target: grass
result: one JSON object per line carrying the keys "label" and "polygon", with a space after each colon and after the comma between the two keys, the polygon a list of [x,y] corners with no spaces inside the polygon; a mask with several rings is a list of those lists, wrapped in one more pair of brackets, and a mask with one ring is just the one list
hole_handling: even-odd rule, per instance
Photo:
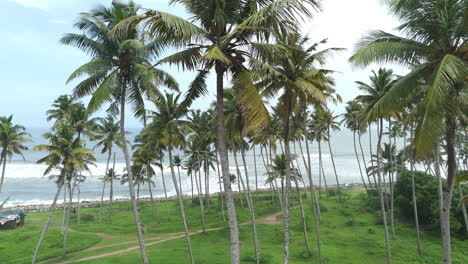
{"label": "grass", "polygon": [[[361,263],[385,263],[385,244],[383,228],[379,220],[378,211],[372,209],[367,205],[364,194],[356,190],[345,191],[345,201],[339,205],[336,195],[327,199],[324,194],[321,200],[322,217],[321,230],[322,252],[325,263],[356,264]],[[76,218],[72,218],[71,229],[79,231],[70,233],[70,248],[74,251],[95,246],[102,246],[136,240],[135,229],[129,203],[118,203],[114,207],[113,225],[108,225],[108,215],[103,219],[105,224],[100,225],[98,221],[99,208],[87,208],[82,210],[82,215],[86,214],[94,216],[94,220],[77,225]],[[415,232],[411,223],[404,219],[396,219],[396,238],[391,240],[393,263],[418,264],[441,263],[441,244],[438,231],[422,231],[423,256],[418,256],[416,248]],[[39,236],[39,226],[45,219],[45,213],[30,213],[28,217],[27,227],[0,233],[2,240],[0,244],[0,264],[29,263],[31,254],[26,249],[34,246]],[[227,227],[219,230],[191,236],[193,250],[197,264],[206,263],[214,264],[229,263],[229,232]],[[146,242],[150,243],[168,237],[167,233],[182,232],[183,228],[177,203],[173,202],[158,203],[158,210],[161,223],[157,225],[152,216],[150,204],[142,203],[140,211],[143,223],[147,225]],[[310,256],[305,249],[299,207],[292,208],[290,263],[318,263],[318,259],[310,199],[305,199],[309,238],[313,252]],[[257,224],[262,254],[262,263],[282,264],[283,225],[275,225]],[[189,263],[185,237],[147,246],[147,252],[151,263]],[[136,242],[78,252],[47,261],[46,263],[56,263],[60,261],[73,260],[138,246]],[[241,251],[241,263],[255,263],[251,225],[240,225]],[[62,238],[57,228],[54,228],[47,236],[42,252],[41,259],[61,255]],[[80,262],[94,264],[139,263],[139,249],[127,253]],[[223,220],[218,199],[212,198],[210,207],[206,213],[207,228],[228,226]],[[453,253],[453,264],[461,264],[468,263],[468,242],[454,236],[452,241]],[[185,203],[191,231],[201,229],[199,206],[186,199]],[[280,210],[273,207],[268,194],[264,194],[255,202],[257,218]],[[237,211],[239,222],[249,222],[248,209],[237,204]],[[60,213],[57,213],[53,223],[56,227],[60,223]],[[104,237],[93,233],[101,233],[109,235]],[[10,244],[12,240],[22,248]],[[166,217],[169,209],[170,219]],[[292,206],[297,206],[295,199]]]}

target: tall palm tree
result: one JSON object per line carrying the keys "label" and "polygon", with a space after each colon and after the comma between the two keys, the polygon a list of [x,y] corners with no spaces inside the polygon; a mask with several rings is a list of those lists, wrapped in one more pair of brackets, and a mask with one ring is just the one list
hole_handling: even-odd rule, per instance
{"label": "tall palm tree", "polygon": [[12,123],[13,116],[12,115],[8,117],[0,117],[0,144],[1,148],[0,157],[0,165],[2,165],[2,173],[0,181],[0,194],[1,192],[5,175],[7,158],[11,158],[15,154],[22,156],[24,160],[24,157],[21,152],[29,148],[24,143],[31,141],[30,136],[26,131],[25,127],[20,125],[16,125]]}
{"label": "tall palm tree", "polygon": [[387,255],[387,263],[391,264],[391,248],[388,231],[384,197],[384,187],[382,183],[382,166],[381,164],[382,150],[381,146],[383,133],[383,120],[391,113],[387,113],[377,116],[373,116],[373,118],[367,118],[367,115],[372,112],[379,100],[387,94],[395,83],[396,81],[392,70],[381,68],[377,71],[372,71],[372,75],[370,78],[371,84],[367,84],[363,82],[357,81],[358,88],[366,94],[358,95],[357,99],[364,103],[365,109],[361,118],[363,123],[372,123],[376,120],[378,132],[378,138],[376,154],[376,160],[378,184],[377,188],[379,192],[382,218],[384,226]]}
{"label": "tall palm tree", "polygon": [[[288,263],[289,259],[289,226],[290,222],[289,207],[289,191],[291,187],[290,171],[291,155],[289,143],[290,131],[290,118],[293,111],[293,106],[299,102],[306,102],[319,105],[326,103],[327,95],[334,92],[330,85],[331,81],[328,76],[329,70],[317,69],[316,66],[325,63],[327,57],[331,55],[336,49],[332,48],[317,52],[316,51],[317,44],[309,47],[304,47],[310,39],[303,37],[298,33],[282,35],[278,33],[276,37],[279,46],[280,44],[286,51],[273,57],[265,56],[259,56],[263,61],[252,59],[251,62],[255,78],[259,80],[258,85],[263,96],[270,98],[283,91],[279,98],[280,105],[279,109],[281,114],[283,129],[284,150],[286,159],[284,203],[284,257],[284,263]],[[256,108],[262,107],[255,104]]]}
{"label": "tall palm tree", "polygon": [[60,40],[63,44],[77,47],[92,57],[90,61],[81,66],[69,77],[68,82],[82,76],[88,76],[74,88],[74,96],[79,97],[91,95],[91,99],[88,105],[88,112],[94,112],[105,103],[111,102],[111,108],[120,110],[120,135],[129,179],[129,190],[143,263],[148,263],[137,205],[135,199],[135,195],[132,172],[130,168],[130,157],[125,135],[125,107],[127,101],[131,102],[136,115],[141,116],[144,108],[144,98],[158,93],[158,87],[163,84],[170,88],[177,89],[177,83],[169,74],[153,66],[150,60],[155,58],[162,48],[159,41],[146,42],[141,36],[138,28],[130,28],[117,35],[112,33],[112,28],[121,21],[138,14],[139,6],[132,1],[127,4],[115,2],[109,7],[100,6],[87,13],[82,13],[79,20],[74,26],[84,34],[67,34]]}
{"label": "tall palm tree", "polygon": [[418,102],[415,108],[416,124],[416,130],[414,138],[415,156],[416,160],[423,160],[428,153],[432,151],[441,136],[445,136],[447,155],[447,187],[444,191],[442,207],[440,211],[443,248],[443,263],[451,263],[450,224],[450,208],[456,173],[456,159],[454,143],[457,117],[463,113],[463,109],[466,105],[466,96],[468,68],[468,60],[466,39],[468,6],[464,0],[422,0],[414,1],[392,0],[389,4],[391,12],[399,18],[401,25],[397,28],[403,35],[399,36],[378,30],[372,31],[358,43],[356,52],[350,59],[351,63],[358,66],[366,66],[374,62],[386,62],[395,63],[408,67],[411,71],[400,79],[386,96],[382,97],[375,106],[369,117],[377,116],[387,112],[401,110],[407,103],[407,97],[416,90],[422,92],[422,100]]}
{"label": "tall palm tree", "polygon": [[196,263],[195,262],[192,251],[187,219],[185,212],[184,203],[182,193],[178,183],[174,168],[174,162],[173,151],[174,147],[183,146],[185,139],[184,135],[189,127],[189,121],[181,119],[187,114],[187,109],[179,103],[180,94],[175,95],[166,93],[164,96],[152,99],[157,111],[151,111],[152,122],[142,131],[143,137],[158,138],[160,144],[167,146],[171,172],[173,183],[178,197],[188,248],[190,260],[192,264]]}
{"label": "tall palm tree", "polygon": [[174,166],[178,167],[177,168],[179,182],[180,188],[179,188],[182,195],[182,183],[181,178],[180,169],[182,166],[182,158],[178,155],[174,155],[173,160]]}
{"label": "tall palm tree", "polygon": [[[105,118],[97,118],[94,131],[95,135],[94,138],[97,142],[93,148],[101,148],[101,154],[107,153],[107,159],[105,173],[105,179],[103,183],[102,196],[103,198],[106,183],[109,180],[107,176],[110,176],[109,171],[109,165],[114,145],[122,147],[119,129],[119,121],[116,121],[112,115],[109,115]],[[101,197],[100,216],[100,222],[102,225],[102,217],[103,199]],[[112,184],[113,177],[110,178]]]}
{"label": "tall palm tree", "polygon": [[343,115],[342,123],[344,123],[347,128],[353,132],[353,143],[356,160],[357,161],[361,178],[363,184],[367,193],[372,188],[372,184],[370,182],[369,176],[367,172],[366,173],[369,184],[369,190],[363,175],[361,164],[356,145],[356,133],[359,133],[360,129],[359,118],[360,113],[361,115],[361,109],[359,104],[354,100],[348,102],[345,108],[345,112]]}
{"label": "tall palm tree", "polygon": [[[33,256],[32,263],[35,263],[42,243],[44,239],[56,206],[56,203],[62,189],[65,184],[70,182],[76,173],[84,170],[89,171],[89,165],[95,160],[92,150],[83,147],[83,141],[77,141],[75,138],[75,132],[73,128],[65,124],[58,124],[54,128],[52,132],[46,133],[42,136],[50,143],[41,145],[35,146],[34,150],[45,151],[49,153],[44,157],[38,160],[37,163],[43,163],[47,165],[44,175],[48,175],[55,170],[58,170],[61,174],[50,177],[54,179],[57,185],[57,189],[50,211],[47,221],[44,226]],[[64,232],[64,250],[66,253],[66,232]]]}
{"label": "tall palm tree", "polygon": [[[207,93],[205,81],[209,71],[216,70],[216,79],[218,126],[217,146],[221,161],[222,172],[228,212],[231,238],[231,263],[240,263],[239,238],[236,215],[229,176],[229,170],[228,155],[225,140],[223,94],[225,74],[233,73],[233,80],[247,84],[242,86],[256,101],[260,100],[256,91],[243,64],[250,55],[260,53],[273,55],[278,49],[275,44],[258,43],[254,40],[266,41],[273,30],[289,31],[301,17],[310,17],[312,11],[320,8],[318,1],[310,0],[290,1],[292,0],[243,1],[229,0],[221,2],[213,2],[209,0],[202,3],[194,0],[184,1],[172,1],[184,5],[191,17],[190,21],[165,13],[149,9],[144,15],[136,16],[122,25],[124,32],[131,24],[143,22],[153,36],[172,41],[176,47],[185,47],[187,48],[160,61],[179,65],[184,69],[194,70],[201,69],[190,87],[184,104],[189,105],[193,99]],[[266,109],[247,107],[248,111],[262,122],[266,122]]]}

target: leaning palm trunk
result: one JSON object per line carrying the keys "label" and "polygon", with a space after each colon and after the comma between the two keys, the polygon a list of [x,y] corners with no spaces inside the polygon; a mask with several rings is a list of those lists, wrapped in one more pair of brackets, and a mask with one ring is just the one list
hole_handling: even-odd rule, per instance
{"label": "leaning palm trunk", "polygon": [[246,180],[247,200],[250,213],[253,231],[254,244],[256,256],[256,264],[260,264],[260,247],[259,245],[257,231],[256,226],[255,215],[252,197],[250,191],[248,171],[246,162],[245,157],[245,152],[243,148],[241,148],[241,154],[244,167],[245,176]]}
{"label": "leaning palm trunk", "polygon": [[[321,146],[321,140],[318,140],[319,158],[319,179],[323,178],[325,190],[327,196],[328,198],[328,188],[326,180],[325,172],[324,171],[322,155]],[[320,185],[319,188],[319,192],[320,194],[321,187]]]}
{"label": "leaning palm trunk", "polygon": [[[414,219],[416,227],[416,234],[418,251],[419,255],[422,255],[422,249],[420,237],[419,223],[418,210],[416,197],[415,180],[414,171],[414,167],[413,150],[412,152],[411,159],[410,163],[411,177],[412,199],[413,203]],[[410,130],[411,143],[413,140],[413,129],[411,125]],[[441,195],[441,192],[438,194]]]}
{"label": "leaning palm trunk", "polygon": [[255,181],[255,190],[257,193],[258,195],[258,176],[257,172],[256,153],[255,143],[253,143],[253,157],[254,165]]}
{"label": "leaning palm trunk", "polygon": [[112,148],[110,148],[108,152],[108,154],[105,173],[104,175],[103,186],[101,197],[100,210],[100,224],[102,224],[103,205],[104,195],[106,182],[107,182],[108,171],[109,169],[109,165],[112,153]]}
{"label": "leaning palm trunk", "polygon": [[78,183],[77,190],[78,190],[77,205],[77,224],[80,225],[80,211],[81,207],[80,202],[80,196],[81,192],[80,187],[80,183]]}
{"label": "leaning palm trunk", "polygon": [[[315,217],[320,223],[321,219],[320,207],[316,193],[312,175],[310,150],[309,147],[309,141],[307,138],[307,134],[305,140],[306,146],[306,150],[308,159],[307,160],[308,163],[307,172],[309,180],[310,189],[313,199],[312,199]],[[316,224],[316,232],[320,232],[318,228],[319,224]],[[318,236],[316,241],[320,242],[319,236]],[[307,131],[305,125],[304,126],[304,131]],[[319,249],[319,255],[321,254]],[[322,261],[321,256],[320,259]]]}
{"label": "leaning palm trunk", "polygon": [[[195,181],[197,189],[199,202],[200,204],[201,216],[203,233],[204,232],[206,231],[205,225],[205,221],[204,206],[202,190],[201,179],[201,174],[200,165],[197,170],[198,172],[198,176],[199,178],[197,180],[197,173],[195,173]],[[198,161],[197,159],[198,164],[200,164],[200,161],[198,155],[197,156]]]}
{"label": "leaning palm trunk", "polygon": [[154,220],[156,220],[157,224],[160,224],[160,219],[157,210],[156,205],[153,194],[152,189],[152,183],[150,182],[148,182],[148,188],[150,196],[150,198],[152,209],[152,215]]}
{"label": "leaning palm trunk", "polygon": [[242,181],[243,181],[242,179],[240,170],[237,159],[237,152],[235,149],[233,152],[235,164],[236,165],[237,179],[238,180],[237,185],[238,183],[239,196],[241,207],[242,208],[244,208],[242,196],[241,185],[243,184]]}
{"label": "leaning palm trunk", "polygon": [[[64,195],[63,206],[62,204],[63,208],[62,217],[61,230],[62,235],[64,232],[65,227],[66,213],[66,208],[67,192],[67,188],[64,188]],[[66,183],[65,184],[66,186]]]}
{"label": "leaning palm trunk", "polygon": [[71,190],[71,186],[69,186],[69,201],[67,211],[66,221],[64,233],[63,251],[62,255],[66,255],[67,253],[67,249],[68,235],[69,225],[71,214],[72,201],[73,195]]}
{"label": "leaning palm trunk", "polygon": [[192,251],[192,249],[190,240],[190,236],[188,228],[187,219],[185,213],[184,204],[181,189],[179,189],[174,169],[172,155],[172,149],[171,140],[169,136],[169,144],[168,148],[170,165],[172,178],[174,186],[175,189],[178,197],[179,203],[180,208],[184,226],[184,229],[186,237],[188,248],[191,263],[194,264],[195,262]]}
{"label": "leaning palm trunk", "polygon": [[180,188],[179,189],[181,194],[183,194],[182,188],[182,184],[180,170],[179,166],[177,166],[178,177],[179,181]]}
{"label": "leaning palm trunk", "polygon": [[379,121],[378,128],[378,135],[377,152],[377,156],[378,178],[378,188],[380,197],[380,201],[382,217],[384,228],[386,245],[387,253],[387,264],[391,264],[391,252],[390,243],[387,224],[387,218],[385,209],[384,196],[382,183],[381,160],[381,145],[383,130],[383,124],[382,117]]}
{"label": "leaning palm trunk", "polygon": [[364,177],[362,171],[360,159],[357,151],[356,142],[356,133],[357,132],[353,131],[353,142],[355,154],[358,165],[361,178],[362,181],[365,189],[367,194],[368,192],[369,194],[368,190]]}
{"label": "leaning palm trunk", "polygon": [[[32,260],[32,264],[35,264],[41,245],[45,237],[45,235],[49,227],[53,214],[55,210],[58,198],[60,194],[62,188],[64,184],[62,179],[62,181],[58,184],[56,193],[52,204],[50,210],[50,214],[49,212],[48,218],[44,226],[40,237],[33,256]],[[62,176],[63,178],[63,174],[62,172]]]}
{"label": "leaning palm trunk", "polygon": [[218,62],[216,66],[217,87],[216,108],[218,119],[217,127],[218,131],[217,139],[218,141],[218,149],[221,161],[222,174],[228,214],[230,231],[231,253],[231,264],[240,264],[240,253],[239,232],[237,222],[235,206],[233,197],[229,172],[229,163],[227,149],[225,140],[224,113],[224,88],[223,81],[225,70],[223,65]]}
{"label": "leaning palm trunk", "polygon": [[360,132],[359,134],[358,141],[362,158],[364,170],[366,173],[368,182],[371,190],[373,190],[376,185],[376,180],[375,175],[373,175],[374,181],[374,185],[372,185],[370,178],[369,172],[368,172],[366,164],[365,157],[362,145],[361,136]]}
{"label": "leaning palm trunk", "polygon": [[209,167],[207,164],[207,157],[205,152],[204,157],[205,160],[204,165],[204,170],[205,188],[205,200],[207,208],[209,207],[210,194],[209,189]]}
{"label": "leaning palm trunk", "polygon": [[138,208],[135,198],[135,194],[134,183],[133,175],[131,169],[131,165],[129,153],[126,139],[125,124],[125,106],[126,90],[126,86],[122,87],[121,98],[121,107],[120,112],[121,116],[120,123],[120,134],[122,147],[124,154],[126,165],[128,177],[129,192],[131,201],[134,218],[141,255],[143,264],[148,264],[148,259],[146,253],[146,249],[144,244],[144,240]]}
{"label": "leaning palm trunk", "polygon": [[312,252],[309,241],[308,236],[307,226],[307,222],[304,209],[303,203],[301,195],[299,186],[296,178],[294,178],[294,181],[296,189],[300,207],[301,213],[302,222],[303,228],[304,238],[307,250],[309,254],[312,254]]}
{"label": "leaning palm trunk", "polygon": [[6,167],[6,162],[7,158],[6,155],[4,155],[3,160],[2,175],[0,181],[0,194],[2,189],[2,188],[4,180],[5,173]]}
{"label": "leaning palm trunk", "polygon": [[[163,185],[163,188],[165,196],[165,202],[168,203],[168,199],[166,187],[164,173],[163,164],[163,160],[161,157],[160,162],[160,168],[162,181]],[[170,205],[166,204],[167,212],[168,221],[170,218],[170,211],[169,206]],[[162,158],[162,153],[161,156]]]}
{"label": "leaning palm trunk", "polygon": [[329,127],[327,131],[328,137],[328,143],[329,151],[332,163],[333,171],[334,169],[334,174],[336,179],[337,189],[340,201],[341,199],[341,193],[339,181],[336,169],[334,158],[331,145],[330,129]]}

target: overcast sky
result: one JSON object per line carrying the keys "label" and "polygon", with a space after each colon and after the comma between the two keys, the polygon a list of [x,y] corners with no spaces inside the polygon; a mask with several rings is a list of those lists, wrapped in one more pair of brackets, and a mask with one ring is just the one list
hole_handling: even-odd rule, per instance
{"label": "overcast sky", "polygon": [[[45,118],[45,112],[59,95],[71,93],[74,84],[65,85],[65,82],[70,73],[79,66],[90,59],[76,48],[64,46],[58,43],[64,33],[74,32],[73,23],[77,20],[79,12],[86,12],[100,4],[109,5],[111,0],[0,0],[0,10],[4,10],[0,19],[0,34],[2,38],[0,44],[0,116],[14,114],[14,121],[29,127],[44,127],[49,125]],[[359,93],[354,82],[358,80],[367,81],[371,70],[379,66],[362,69],[353,69],[347,62],[356,41],[369,29],[379,29],[392,32],[398,24],[397,20],[390,16],[382,0],[324,0],[324,10],[302,26],[302,31],[315,42],[328,37],[328,46],[346,48],[347,50],[334,57],[326,67],[338,71],[334,76],[336,83],[336,90],[343,97],[345,102],[354,98]],[[170,12],[183,17],[187,17],[182,6],[168,6],[167,0],[136,0],[144,7]],[[182,91],[186,91],[194,73],[178,72],[176,68],[168,68],[166,65],[165,69],[170,71],[178,80]],[[214,79],[209,80],[210,97],[195,101],[194,107],[205,109],[214,98]],[[128,127],[140,127],[140,123],[128,115]],[[331,106],[337,114],[343,111],[343,105]],[[396,73],[401,73],[405,69],[398,69]]]}

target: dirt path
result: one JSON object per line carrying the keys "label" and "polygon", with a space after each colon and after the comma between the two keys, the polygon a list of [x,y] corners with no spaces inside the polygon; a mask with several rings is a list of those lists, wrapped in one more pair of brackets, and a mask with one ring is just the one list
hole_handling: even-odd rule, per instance
{"label": "dirt path", "polygon": [[[74,260],[65,261],[59,262],[54,263],[56,264],[64,264],[73,263],[91,260],[105,257],[117,255],[130,252],[139,249],[139,246],[135,246],[116,251],[82,258]],[[176,239],[185,237],[185,235],[182,231],[177,233],[165,234],[162,236],[169,236],[163,239],[157,238],[149,238],[144,240],[147,242],[153,240],[158,240],[153,242],[145,243],[145,246],[149,246],[165,242]],[[277,212],[257,219],[256,222],[260,224],[281,224],[281,221],[276,218],[282,214],[282,212]],[[90,251],[92,250],[110,247],[120,245],[122,245],[139,242],[137,240],[119,243],[102,246],[98,246],[75,252],[73,253]],[[198,230],[190,232],[190,236],[197,234],[202,233],[204,230]],[[207,229],[204,231],[208,232],[222,229],[225,227],[219,227],[215,228]],[[252,223],[250,221],[239,224],[242,225],[247,225]],[[108,235],[97,233],[92,233],[98,235],[104,235],[108,237],[113,237]],[[49,261],[53,259],[51,259],[44,261]]]}

